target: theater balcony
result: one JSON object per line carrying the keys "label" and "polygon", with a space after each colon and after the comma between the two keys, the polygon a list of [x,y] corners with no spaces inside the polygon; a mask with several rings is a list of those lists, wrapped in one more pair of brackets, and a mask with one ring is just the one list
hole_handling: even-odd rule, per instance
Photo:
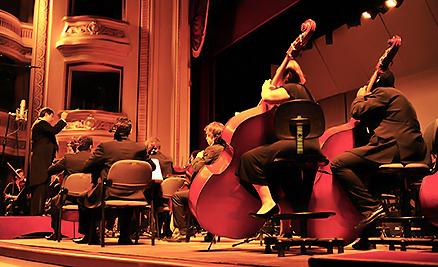
{"label": "theater balcony", "polygon": [[123,58],[127,56],[131,50],[132,44],[131,46],[128,31],[129,23],[125,21],[114,20],[112,19],[95,16],[67,16],[63,18],[64,28],[59,40],[56,43],[56,48],[62,53],[64,57],[68,57],[74,54],[81,53],[87,53],[104,55],[111,54]]}

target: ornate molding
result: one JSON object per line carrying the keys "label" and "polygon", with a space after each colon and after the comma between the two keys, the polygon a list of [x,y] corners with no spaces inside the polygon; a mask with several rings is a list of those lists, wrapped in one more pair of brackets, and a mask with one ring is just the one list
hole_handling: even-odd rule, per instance
{"label": "ornate molding", "polygon": [[131,46],[128,31],[129,23],[105,18],[89,16],[78,16],[74,17],[64,17],[63,21],[65,25],[62,34],[56,44],[56,48],[66,57],[68,57],[79,53],[108,55],[109,54],[121,57],[126,57],[131,50]]}
{"label": "ornate molding", "polygon": [[34,82],[33,103],[32,108],[33,106],[32,122],[37,118],[39,110],[41,109],[44,97],[44,92],[46,64],[47,38],[48,16],[48,0],[41,0],[35,2],[40,4],[36,8],[36,14],[38,14],[37,20],[36,37],[36,45],[34,55],[34,65],[41,67],[35,69],[34,74]]}
{"label": "ornate molding", "polygon": [[126,35],[124,29],[120,29],[108,27],[102,24],[98,21],[91,21],[91,22],[78,25],[67,25],[67,26],[63,34],[67,36],[74,35],[82,35],[86,34],[91,35],[106,35],[118,38],[125,38]]}
{"label": "ornate molding", "polygon": [[5,37],[0,37],[0,46],[1,46],[7,49],[10,49],[18,53],[22,57],[31,57],[32,53],[32,48],[28,47],[25,47],[19,43],[9,39]]}

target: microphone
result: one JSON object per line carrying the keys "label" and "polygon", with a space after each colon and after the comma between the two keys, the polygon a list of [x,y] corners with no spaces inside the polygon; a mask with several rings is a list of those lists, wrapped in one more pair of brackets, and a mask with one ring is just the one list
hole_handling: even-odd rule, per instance
{"label": "microphone", "polygon": [[23,120],[27,121],[27,111],[25,109],[26,103],[25,99],[22,99],[20,103],[20,106],[18,110],[17,108],[16,115],[16,120]]}

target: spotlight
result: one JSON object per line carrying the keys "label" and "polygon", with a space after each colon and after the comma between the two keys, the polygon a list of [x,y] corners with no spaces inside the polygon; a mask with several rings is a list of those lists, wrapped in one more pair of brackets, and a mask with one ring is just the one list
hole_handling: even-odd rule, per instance
{"label": "spotlight", "polygon": [[366,11],[362,13],[362,17],[365,19],[369,19],[373,17],[372,16],[370,12],[368,11]]}
{"label": "spotlight", "polygon": [[397,5],[397,1],[395,0],[386,0],[385,3],[385,5],[389,8],[396,7]]}

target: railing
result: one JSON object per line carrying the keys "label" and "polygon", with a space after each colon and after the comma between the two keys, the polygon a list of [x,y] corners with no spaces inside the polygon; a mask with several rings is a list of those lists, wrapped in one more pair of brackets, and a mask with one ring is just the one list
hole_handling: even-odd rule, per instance
{"label": "railing", "polygon": [[33,28],[32,24],[22,22],[17,18],[11,14],[2,10],[0,10],[0,31],[5,32],[9,31],[13,33],[12,35],[16,35],[14,39],[18,39],[22,41],[23,42],[24,41],[20,39],[32,39],[32,36]]}

